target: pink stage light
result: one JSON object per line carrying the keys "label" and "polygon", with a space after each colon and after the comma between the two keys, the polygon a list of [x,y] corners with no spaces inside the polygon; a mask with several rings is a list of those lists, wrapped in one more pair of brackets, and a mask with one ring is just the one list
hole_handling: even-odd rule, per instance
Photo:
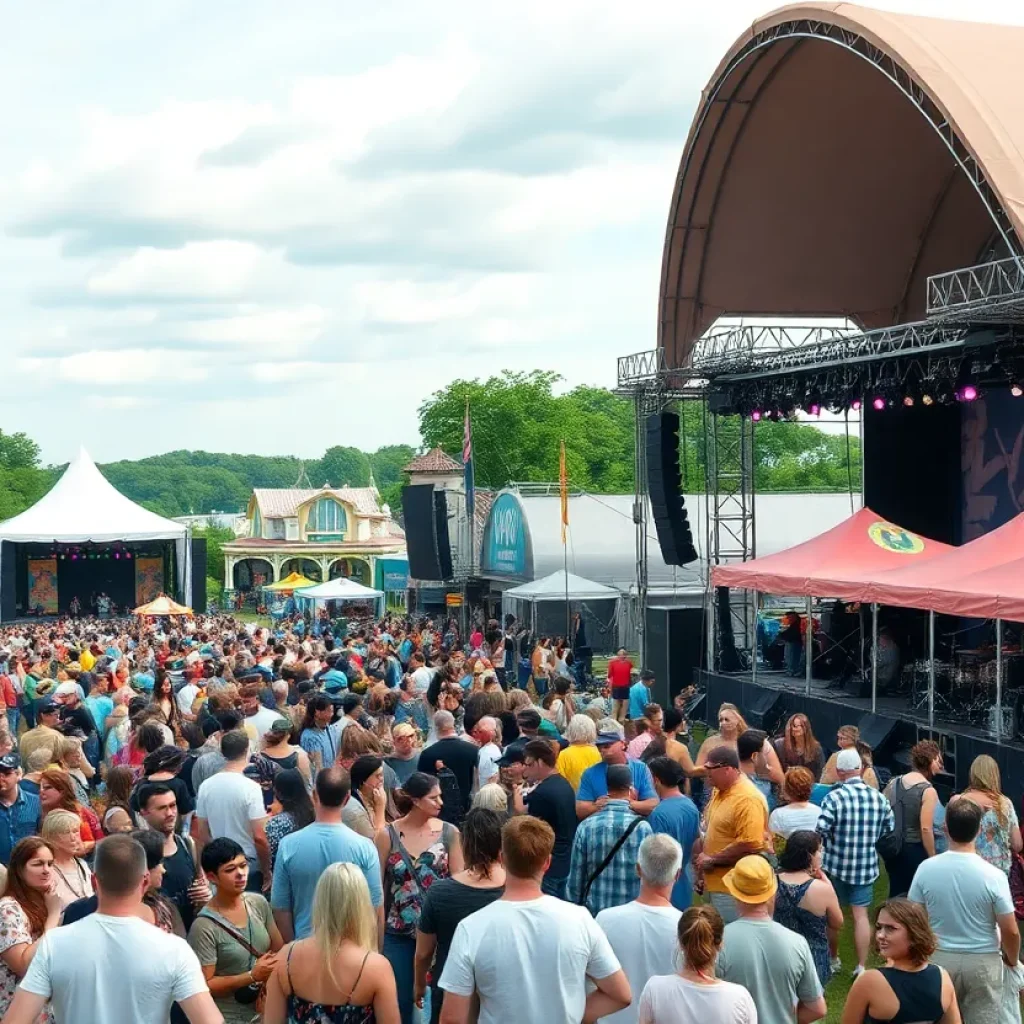
{"label": "pink stage light", "polygon": [[78,557],[77,553],[72,553],[71,557],[73,561],[78,559]]}
{"label": "pink stage light", "polygon": [[978,395],[976,387],[972,385],[966,385],[961,392],[961,400],[965,402],[971,402],[977,399]]}
{"label": "pink stage light", "polygon": [[885,399],[881,397],[876,397],[872,403],[873,409],[877,411],[881,411],[885,409],[886,405]]}
{"label": "pink stage light", "polygon": [[762,417],[762,413],[758,410],[754,410],[751,414],[751,418],[753,422],[759,422]]}
{"label": "pink stage light", "polygon": [[817,404],[813,404],[809,407],[808,412],[809,414],[816,417],[820,415],[820,406]]}
{"label": "pink stage light", "polygon": [[851,403],[851,409],[856,412],[861,410],[862,404],[859,399],[855,400]]}
{"label": "pink stage light", "polygon": [[1013,397],[1021,397],[1024,393],[1024,388],[1022,388],[1020,384],[1015,383],[1011,385],[1010,390]]}

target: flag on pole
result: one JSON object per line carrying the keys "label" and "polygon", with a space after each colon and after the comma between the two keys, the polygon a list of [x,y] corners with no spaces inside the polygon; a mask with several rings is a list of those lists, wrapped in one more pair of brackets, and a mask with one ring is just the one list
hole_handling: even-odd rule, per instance
{"label": "flag on pole", "polygon": [[563,439],[560,448],[560,465],[559,476],[561,507],[561,541],[564,547],[566,543],[566,530],[569,524],[568,511],[568,501],[567,478],[565,444]]}
{"label": "flag on pole", "polygon": [[466,499],[467,516],[472,524],[475,513],[475,492],[473,458],[469,400],[467,396],[465,410],[463,452],[464,474],[464,484]]}

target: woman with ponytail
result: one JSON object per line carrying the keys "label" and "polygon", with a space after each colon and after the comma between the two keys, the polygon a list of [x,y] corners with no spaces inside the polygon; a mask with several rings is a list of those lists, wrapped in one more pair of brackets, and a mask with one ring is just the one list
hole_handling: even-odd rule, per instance
{"label": "woman with ponytail", "polygon": [[678,927],[679,954],[681,966],[677,974],[650,978],[639,999],[639,1024],[706,1024],[711,1021],[733,1024],[756,1024],[757,1016],[755,1005],[748,991],[740,985],[715,979],[714,966],[723,941],[724,921],[712,905],[690,907],[682,914]]}

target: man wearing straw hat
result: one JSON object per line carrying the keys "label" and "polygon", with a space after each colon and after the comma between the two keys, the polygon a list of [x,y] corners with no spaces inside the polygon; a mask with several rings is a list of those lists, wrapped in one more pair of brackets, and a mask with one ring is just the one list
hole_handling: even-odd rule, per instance
{"label": "man wearing straw hat", "polygon": [[726,926],[722,947],[717,963],[717,975],[723,979],[744,986],[753,998],[761,1024],[793,1024],[794,1020],[805,1024],[825,1018],[827,1007],[808,944],[805,938],[774,922],[772,918],[777,888],[776,874],[768,861],[762,855],[750,855],[740,859],[724,876],[723,885],[736,901],[739,918]]}

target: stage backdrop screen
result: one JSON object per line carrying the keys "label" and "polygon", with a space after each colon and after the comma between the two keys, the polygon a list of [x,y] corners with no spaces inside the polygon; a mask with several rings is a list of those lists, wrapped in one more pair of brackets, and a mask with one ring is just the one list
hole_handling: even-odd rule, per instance
{"label": "stage backdrop screen", "polygon": [[28,561],[28,605],[31,610],[41,609],[43,613],[55,616],[58,612],[57,559],[53,558],[37,559],[31,557]]}
{"label": "stage backdrop screen", "polygon": [[135,559],[135,595],[136,607],[156,599],[163,590],[163,559],[159,557],[140,557]]}

